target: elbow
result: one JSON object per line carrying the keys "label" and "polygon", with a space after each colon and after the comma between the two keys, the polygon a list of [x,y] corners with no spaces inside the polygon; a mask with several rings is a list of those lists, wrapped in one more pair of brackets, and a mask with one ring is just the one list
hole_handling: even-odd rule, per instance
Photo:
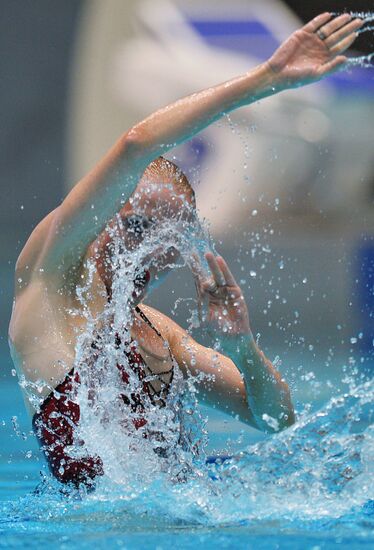
{"label": "elbow", "polygon": [[135,125],[126,132],[121,138],[124,148],[129,151],[148,155],[151,154],[151,150],[155,148],[155,143],[154,136],[148,131],[140,125]]}
{"label": "elbow", "polygon": [[150,137],[141,129],[134,126],[120,138],[119,142],[120,152],[121,156],[128,162],[130,161],[136,165],[143,172],[149,164],[159,156],[157,148]]}
{"label": "elbow", "polygon": [[120,137],[119,142],[119,146],[123,155],[134,157],[139,155],[144,148],[144,139],[141,134],[136,128],[132,128],[127,132]]}
{"label": "elbow", "polygon": [[287,384],[283,383],[283,386],[281,391],[282,395],[282,404],[281,406],[282,410],[279,416],[278,422],[279,424],[279,431],[283,431],[284,429],[288,428],[294,424],[296,420],[294,408],[292,403],[291,396],[289,388]]}
{"label": "elbow", "polygon": [[281,395],[281,400],[276,409],[273,409],[273,412],[269,414],[265,412],[262,414],[261,418],[256,419],[259,430],[260,430],[266,433],[273,434],[277,433],[286,429],[293,425],[296,421],[295,414],[291,399],[290,390],[286,384],[282,384]]}

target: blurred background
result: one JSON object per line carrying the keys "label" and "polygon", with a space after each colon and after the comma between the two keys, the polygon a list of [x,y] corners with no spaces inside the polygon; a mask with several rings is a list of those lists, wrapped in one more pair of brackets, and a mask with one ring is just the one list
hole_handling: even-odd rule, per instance
{"label": "blurred background", "polygon": [[[322,377],[331,389],[342,382],[341,372],[347,369],[369,370],[374,338],[374,125],[374,70],[355,68],[307,88],[290,91],[234,113],[168,155],[185,170],[196,191],[199,210],[208,223],[218,250],[226,257],[243,288],[250,305],[252,327],[270,358],[279,355],[295,389],[302,386],[303,395],[316,390]],[[369,11],[373,1],[350,0],[306,2],[271,0],[124,0],[0,0],[1,81],[0,170],[2,196],[0,203],[0,301],[1,383],[14,383],[7,343],[7,327],[11,311],[14,263],[30,232],[43,217],[58,204],[72,186],[131,125],[154,110],[182,96],[243,73],[265,59],[298,26],[322,11]],[[190,274],[181,271],[148,301],[186,326],[194,294]],[[358,56],[374,51],[374,33],[361,35],[350,55]]]}

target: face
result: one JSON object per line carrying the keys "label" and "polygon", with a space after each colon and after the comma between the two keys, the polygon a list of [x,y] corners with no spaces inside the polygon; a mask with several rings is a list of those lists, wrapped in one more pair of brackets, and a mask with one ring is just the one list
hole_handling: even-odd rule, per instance
{"label": "face", "polygon": [[[157,231],[157,226],[166,220],[172,220],[181,225],[191,222],[195,214],[194,205],[184,197],[178,195],[171,189],[155,185],[151,187],[149,186],[140,187],[130,200],[126,203],[119,213],[122,222],[121,233],[121,240],[125,249],[130,251],[134,251],[141,246],[145,238],[150,232]],[[146,293],[158,286],[163,279],[178,262],[180,255],[176,248],[170,246],[166,251],[160,242],[160,247],[155,249],[150,257],[144,259],[144,264],[147,264],[148,268],[140,271],[134,282],[136,287],[133,294],[134,306],[145,297]],[[106,231],[99,239],[99,258],[97,265],[99,273],[108,291],[112,282],[110,246],[111,239]]]}

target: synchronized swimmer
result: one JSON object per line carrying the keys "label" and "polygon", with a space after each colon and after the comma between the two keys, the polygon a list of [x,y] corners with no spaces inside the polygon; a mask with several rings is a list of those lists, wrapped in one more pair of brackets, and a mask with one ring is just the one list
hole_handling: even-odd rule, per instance
{"label": "synchronized swimmer", "polygon": [[[33,419],[33,426],[53,474],[62,482],[91,484],[96,477],[105,474],[105,465],[99,455],[76,458],[65,449],[73,444],[82,413],[73,391],[81,382],[76,365],[77,338],[86,328],[87,320],[77,298],[77,290],[90,262],[96,266],[91,289],[92,308],[99,315],[111,299],[114,272],[111,220],[119,216],[122,222],[121,238],[124,249],[135,251],[140,247],[147,232],[156,232],[163,220],[184,219],[188,222],[197,217],[194,193],[186,177],[176,165],[162,157],[168,150],[190,138],[229,112],[285,90],[313,83],[345,67],[347,59],[343,54],[354,41],[363,21],[346,14],[336,17],[324,12],[292,34],[267,61],[243,75],[180,100],[156,112],[127,131],[89,174],[79,181],[59,206],[42,220],[30,236],[17,261],[14,305],[9,330],[9,337],[13,361],[18,372],[30,386],[24,399]],[[286,428],[294,423],[295,417],[288,386],[258,346],[252,335],[247,307],[242,292],[224,259],[210,252],[206,253],[209,276],[198,270],[193,271],[201,295],[208,300],[208,322],[221,342],[220,353],[196,343],[186,331],[165,315],[142,303],[154,284],[177,264],[179,251],[170,246],[161,256],[155,248],[155,261],[136,276],[131,300],[132,322],[128,328],[131,338],[124,363],[141,382],[139,391],[128,398],[123,391],[121,406],[128,412],[132,427],[147,437],[147,407],[168,407],[168,396],[178,370],[183,376],[205,374],[199,390],[199,399],[235,416],[259,430],[270,432]],[[118,369],[123,388],[128,384],[129,374],[123,364]],[[98,357],[101,351],[98,339],[90,344]],[[36,400],[30,399],[30,392],[37,383]],[[113,340],[120,346],[119,337],[113,330]],[[155,446],[161,458],[166,449]]]}

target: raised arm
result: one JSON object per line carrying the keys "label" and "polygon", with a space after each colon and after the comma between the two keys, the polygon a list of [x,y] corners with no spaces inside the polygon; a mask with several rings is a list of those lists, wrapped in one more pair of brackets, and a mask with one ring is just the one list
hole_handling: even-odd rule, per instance
{"label": "raised arm", "polygon": [[286,89],[305,85],[319,80],[342,67],[347,59],[341,54],[352,44],[356,37],[355,31],[363,25],[362,19],[353,19],[347,13],[334,19],[328,12],[318,16],[306,25],[292,34],[266,62],[246,74],[217,86],[192,95],[158,111],[134,127],[132,131],[142,143],[145,150],[151,157],[160,155],[170,148],[184,141],[219,119],[224,114]]}
{"label": "raised arm", "polygon": [[97,166],[77,184],[54,213],[39,261],[39,266],[43,268],[45,273],[62,276],[75,265],[79,264],[89,245],[103,229],[106,224],[129,198],[148,164],[154,159],[178,144],[188,139],[229,112],[233,110],[283,90],[316,81],[344,65],[345,57],[340,54],[354,41],[356,31],[362,23],[360,19],[353,20],[347,15],[331,19],[331,15],[326,13],[317,17],[307,25],[293,34],[275,53],[269,60],[248,73],[214,87],[198,92],[156,112],[126,132]]}

